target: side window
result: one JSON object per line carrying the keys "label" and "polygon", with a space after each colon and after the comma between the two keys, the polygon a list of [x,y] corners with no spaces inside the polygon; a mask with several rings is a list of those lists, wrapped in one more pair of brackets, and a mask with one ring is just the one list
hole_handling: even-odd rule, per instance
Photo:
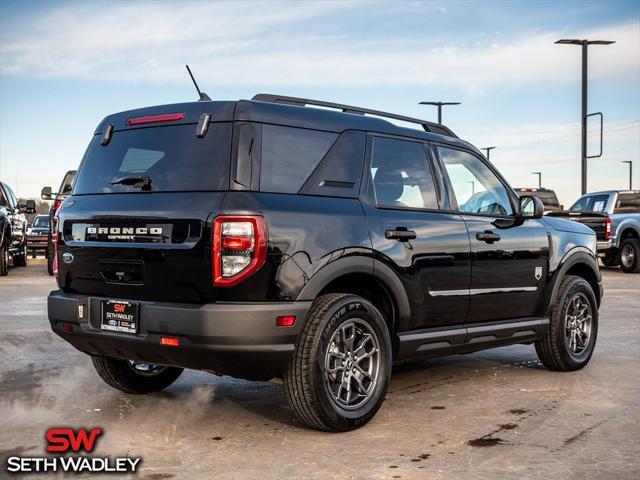
{"label": "side window", "polygon": [[513,215],[513,210],[506,187],[490,169],[487,165],[474,155],[458,150],[438,146],[439,155],[445,166],[457,200],[459,211],[489,215]]}
{"label": "side window", "polygon": [[5,196],[4,189],[1,184],[0,187],[0,206],[7,208],[9,205],[7,198]]}
{"label": "side window", "polygon": [[17,205],[17,200],[11,188],[7,185],[5,185],[6,193],[7,191],[9,206],[13,207],[14,209]]}
{"label": "side window", "polygon": [[420,143],[380,137],[373,137],[371,147],[371,160],[369,165],[371,178],[372,194],[369,199],[377,205],[416,208],[438,209],[438,202],[432,173],[426,157],[423,145]]}
{"label": "side window", "polygon": [[614,211],[614,213],[636,213],[640,212],[640,194],[619,194]]}
{"label": "side window", "polygon": [[307,179],[338,137],[338,135],[333,133],[287,127],[274,126],[265,124],[262,128],[262,146],[260,180],[260,191],[282,193],[297,193]]}

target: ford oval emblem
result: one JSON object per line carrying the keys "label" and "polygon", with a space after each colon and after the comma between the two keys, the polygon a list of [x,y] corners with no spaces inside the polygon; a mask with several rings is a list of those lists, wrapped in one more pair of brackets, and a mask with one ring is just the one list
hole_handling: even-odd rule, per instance
{"label": "ford oval emblem", "polygon": [[69,264],[73,262],[74,258],[74,256],[70,253],[67,252],[62,255],[64,263]]}

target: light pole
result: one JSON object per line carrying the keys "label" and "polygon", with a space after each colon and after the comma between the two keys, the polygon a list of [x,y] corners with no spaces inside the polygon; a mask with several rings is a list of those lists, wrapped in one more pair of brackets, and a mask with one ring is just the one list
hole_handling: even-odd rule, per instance
{"label": "light pole", "polygon": [[578,39],[562,39],[555,42],[557,44],[562,44],[581,45],[582,49],[582,94],[581,141],[581,188],[583,196],[587,191],[587,103],[587,74],[588,54],[587,56],[588,45],[610,45],[615,41]]}
{"label": "light pole", "polygon": [[490,160],[490,151],[498,147],[493,146],[491,147],[486,147],[482,148],[486,153],[487,160]]}
{"label": "light pole", "polygon": [[467,182],[470,183],[472,188],[472,197],[475,193],[475,181],[472,180],[472,181]]}
{"label": "light pole", "polygon": [[632,161],[621,161],[621,163],[627,163],[629,166],[629,190],[632,190]]}
{"label": "light pole", "polygon": [[432,105],[437,106],[438,112],[438,124],[442,124],[442,108],[443,106],[454,105],[460,105],[460,102],[442,102],[438,101],[436,102],[432,102],[422,101],[424,102],[419,102],[420,105]]}
{"label": "light pole", "polygon": [[538,175],[538,188],[542,188],[541,179],[541,172],[531,172],[532,174],[537,175]]}

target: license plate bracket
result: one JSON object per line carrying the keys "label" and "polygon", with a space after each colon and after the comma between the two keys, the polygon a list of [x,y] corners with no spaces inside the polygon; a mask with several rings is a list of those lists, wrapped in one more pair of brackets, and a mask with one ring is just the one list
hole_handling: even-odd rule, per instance
{"label": "license plate bracket", "polygon": [[122,300],[103,300],[101,303],[101,329],[119,333],[138,334],[139,303]]}

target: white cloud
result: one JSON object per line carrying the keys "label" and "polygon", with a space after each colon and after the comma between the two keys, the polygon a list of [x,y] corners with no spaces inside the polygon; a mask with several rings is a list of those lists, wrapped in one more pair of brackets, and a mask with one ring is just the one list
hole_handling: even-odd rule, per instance
{"label": "white cloud", "polygon": [[[29,17],[1,25],[0,67],[3,74],[135,82],[184,83],[184,63],[195,66],[200,82],[207,85],[320,86],[415,85],[447,84],[473,90],[496,86],[517,86],[538,82],[574,81],[578,74],[580,57],[578,47],[553,45],[558,38],[568,36],[613,39],[618,43],[609,47],[592,46],[590,77],[637,78],[640,70],[640,24],[625,24],[584,32],[523,33],[520,39],[456,44],[431,45],[428,36],[389,39],[367,34],[368,42],[351,33],[348,24],[342,25],[344,11],[358,7],[353,3],[334,2],[260,3],[197,3],[151,3],[67,5],[33,13]],[[324,28],[337,25],[344,28]]]}

